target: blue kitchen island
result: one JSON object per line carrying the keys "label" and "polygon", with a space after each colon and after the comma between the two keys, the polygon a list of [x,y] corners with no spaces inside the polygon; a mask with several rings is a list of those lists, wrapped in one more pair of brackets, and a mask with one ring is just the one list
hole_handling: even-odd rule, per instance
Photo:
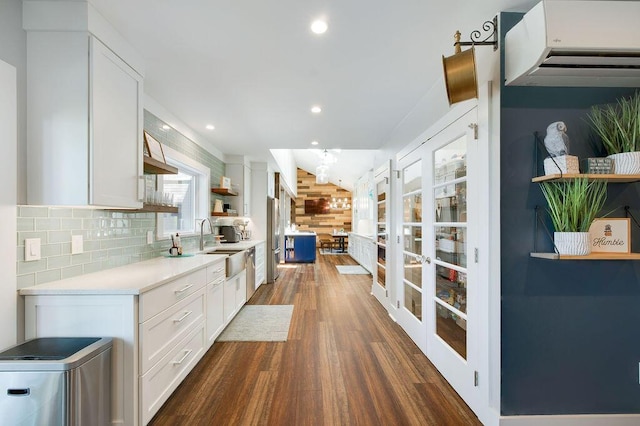
{"label": "blue kitchen island", "polygon": [[312,263],[316,260],[316,232],[297,232],[289,232],[285,233],[285,262]]}

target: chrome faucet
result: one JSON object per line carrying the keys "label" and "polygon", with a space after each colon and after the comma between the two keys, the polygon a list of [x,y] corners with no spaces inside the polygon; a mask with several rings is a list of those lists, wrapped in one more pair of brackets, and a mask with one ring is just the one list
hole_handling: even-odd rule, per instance
{"label": "chrome faucet", "polygon": [[204,251],[204,241],[203,226],[206,220],[209,223],[211,234],[213,234],[213,227],[211,222],[209,218],[205,218],[201,220],[200,233],[200,251]]}

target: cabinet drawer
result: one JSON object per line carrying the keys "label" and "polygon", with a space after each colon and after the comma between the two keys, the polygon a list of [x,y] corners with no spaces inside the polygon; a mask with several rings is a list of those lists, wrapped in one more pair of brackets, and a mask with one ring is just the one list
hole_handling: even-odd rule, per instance
{"label": "cabinet drawer", "polygon": [[164,356],[190,331],[200,322],[204,321],[205,301],[205,286],[196,292],[182,300],[173,306],[140,325],[140,370],[142,374],[146,372]]}
{"label": "cabinet drawer", "polygon": [[202,323],[191,332],[170,352],[144,375],[140,377],[140,408],[141,424],[147,424],[153,416],[201,358],[204,353],[205,335],[204,323]]}
{"label": "cabinet drawer", "polygon": [[206,272],[204,268],[165,284],[141,295],[140,298],[140,322],[146,321],[181,300],[192,294],[201,288],[206,284]]}
{"label": "cabinet drawer", "polygon": [[225,261],[224,259],[206,268],[206,283],[210,283],[222,279],[224,280],[225,276]]}

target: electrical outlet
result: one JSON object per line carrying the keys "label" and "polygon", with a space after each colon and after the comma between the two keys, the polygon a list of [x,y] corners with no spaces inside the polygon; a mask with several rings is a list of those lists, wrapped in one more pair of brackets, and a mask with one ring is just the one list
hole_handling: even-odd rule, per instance
{"label": "electrical outlet", "polygon": [[72,235],[71,244],[71,254],[79,254],[83,253],[83,236],[81,235]]}
{"label": "electrical outlet", "polygon": [[29,239],[25,239],[25,254],[24,252],[25,261],[36,261],[41,259],[41,238],[31,238]]}
{"label": "electrical outlet", "polygon": [[148,244],[152,244],[153,242],[153,231],[147,231],[146,236],[147,245]]}

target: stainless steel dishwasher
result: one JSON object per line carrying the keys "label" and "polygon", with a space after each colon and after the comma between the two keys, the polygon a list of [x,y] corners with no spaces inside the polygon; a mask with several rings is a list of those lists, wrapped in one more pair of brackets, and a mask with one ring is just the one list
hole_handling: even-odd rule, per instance
{"label": "stainless steel dishwasher", "polygon": [[246,250],[246,301],[248,302],[251,297],[255,291],[255,266],[255,247],[252,247]]}
{"label": "stainless steel dishwasher", "polygon": [[15,425],[81,426],[88,425],[105,426],[111,424],[111,361],[112,339],[95,337],[50,337],[33,339],[12,347],[0,353],[0,416],[2,424]]}

